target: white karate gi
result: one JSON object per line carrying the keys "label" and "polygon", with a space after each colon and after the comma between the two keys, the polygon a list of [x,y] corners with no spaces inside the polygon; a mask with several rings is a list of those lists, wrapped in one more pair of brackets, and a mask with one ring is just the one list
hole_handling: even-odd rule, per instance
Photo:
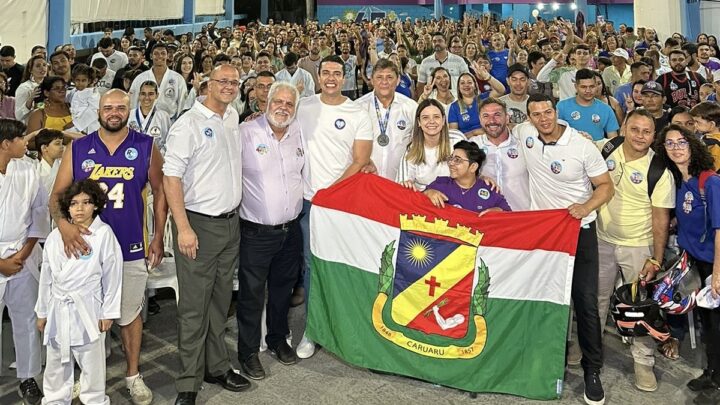
{"label": "white karate gi", "polygon": [[[157,108],[166,111],[170,116],[173,121],[178,117],[182,110],[188,92],[186,83],[182,75],[174,71],[167,69],[161,81],[158,85],[158,98],[156,102]],[[135,77],[129,91],[132,109],[138,107],[139,92],[141,84],[147,81],[157,82],[151,68]]]}
{"label": "white karate gi", "polygon": [[83,90],[78,90],[74,92],[71,101],[70,109],[72,116],[74,126],[82,132],[89,134],[100,129],[100,125],[98,119],[98,113],[101,94],[98,88],[93,87],[89,87]]}
{"label": "white karate gi", "polygon": [[109,399],[105,394],[105,335],[99,331],[99,319],[118,319],[120,315],[122,275],[122,250],[111,228],[97,216],[89,227],[91,235],[83,236],[92,249],[90,253],[77,259],[73,257],[68,259],[64,252],[64,244],[58,229],[50,233],[45,245],[37,304],[35,308],[38,318],[47,318],[44,334],[43,344],[47,346],[47,357],[43,383],[44,398],[42,403],[65,402],[70,403],[74,379],[74,360],[78,363],[82,371],[80,382],[80,400],[85,404],[109,404]]}
{"label": "white karate gi", "polygon": [[[47,193],[42,186],[34,164],[20,159],[14,159],[9,162],[5,175],[0,175],[0,258],[6,259],[22,249],[28,238],[45,239],[49,231],[49,218],[47,206]],[[42,255],[41,247],[37,243],[30,256],[25,260],[23,269],[15,275],[8,277],[0,274],[0,303],[8,307],[11,321],[16,355],[17,377],[21,379],[33,378],[41,372],[40,338],[36,326],[36,318],[33,308],[37,299],[39,271]]]}
{"label": "white karate gi", "polygon": [[[159,148],[163,156],[165,152],[165,144],[168,132],[172,123],[169,114],[163,110],[154,107],[146,118],[143,114],[140,107],[131,110],[128,122],[128,127],[145,134],[153,137],[155,145]],[[151,117],[152,119],[148,122]]]}

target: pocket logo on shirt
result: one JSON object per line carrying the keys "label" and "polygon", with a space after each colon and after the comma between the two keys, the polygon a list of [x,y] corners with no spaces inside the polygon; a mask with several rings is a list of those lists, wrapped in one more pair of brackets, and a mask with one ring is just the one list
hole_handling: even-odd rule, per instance
{"label": "pocket logo on shirt", "polygon": [[209,138],[213,138],[214,136],[214,131],[212,130],[213,129],[208,127],[203,130],[204,135]]}
{"label": "pocket logo on shirt", "polygon": [[555,174],[559,174],[561,173],[563,168],[561,162],[557,161],[553,161],[550,166],[551,171]]}
{"label": "pocket logo on shirt", "polygon": [[161,132],[159,127],[157,126],[152,126],[154,127],[150,128],[149,133],[151,136],[156,137],[160,136],[160,134]]}
{"label": "pocket logo on shirt", "polygon": [[124,154],[126,159],[130,161],[134,161],[138,157],[138,153],[137,149],[131,147],[127,149],[126,150]]}
{"label": "pocket logo on shirt", "polygon": [[402,119],[398,121],[396,125],[399,130],[404,130],[407,128],[407,124],[405,120]]}
{"label": "pocket logo on shirt", "polygon": [[570,116],[571,116],[572,119],[577,121],[578,120],[581,118],[581,115],[579,111],[573,111]]}
{"label": "pocket logo on shirt", "polygon": [[685,194],[684,198],[683,207],[683,211],[685,214],[689,214],[692,210],[692,203],[694,199],[692,192],[688,191]]}
{"label": "pocket logo on shirt", "polygon": [[95,162],[91,159],[87,159],[81,163],[81,170],[84,172],[88,173],[92,171],[95,165]]}
{"label": "pocket logo on shirt", "polygon": [[131,253],[138,252],[143,250],[143,243],[141,242],[137,242],[139,243],[131,243],[130,246],[129,252]]}
{"label": "pocket logo on shirt", "polygon": [[515,148],[510,148],[507,152],[507,156],[512,159],[516,159],[519,155],[518,150]]}
{"label": "pocket logo on shirt", "polygon": [[261,155],[266,155],[269,151],[269,149],[267,145],[263,144],[258,144],[256,147],[256,152],[260,154]]}
{"label": "pocket logo on shirt", "polygon": [[614,160],[610,159],[611,160],[607,160],[606,164],[609,171],[613,171],[616,167],[616,163]]}
{"label": "pocket logo on shirt", "polygon": [[342,130],[346,125],[346,123],[344,119],[337,119],[334,124],[335,126],[338,130]]}
{"label": "pocket logo on shirt", "polygon": [[93,255],[93,251],[91,248],[90,250],[87,254],[81,255],[79,257],[80,260],[89,260]]}
{"label": "pocket logo on shirt", "polygon": [[168,84],[171,86],[175,86],[176,82],[175,79],[171,78],[168,80]]}
{"label": "pocket logo on shirt", "polygon": [[141,129],[139,125],[134,121],[131,121],[128,126],[132,129],[136,131],[140,131]]}
{"label": "pocket logo on shirt", "polygon": [[302,157],[304,156],[304,152],[302,148],[297,148],[296,152],[296,156],[298,157]]}
{"label": "pocket logo on shirt", "polygon": [[528,137],[527,137],[525,141],[526,147],[530,149],[533,148],[534,144],[534,138],[530,136]]}
{"label": "pocket logo on shirt", "polygon": [[630,175],[630,178],[631,182],[635,184],[639,184],[643,182],[644,177],[641,172],[635,171]]}
{"label": "pocket logo on shirt", "polygon": [[597,114],[593,114],[591,118],[593,123],[597,124],[600,123],[600,116]]}
{"label": "pocket logo on shirt", "polygon": [[485,189],[482,188],[478,190],[478,197],[484,200],[485,200],[489,199],[490,195],[489,191]]}
{"label": "pocket logo on shirt", "polygon": [[174,88],[168,88],[167,90],[166,88],[165,94],[164,92],[166,98],[173,99],[175,98],[175,92]]}

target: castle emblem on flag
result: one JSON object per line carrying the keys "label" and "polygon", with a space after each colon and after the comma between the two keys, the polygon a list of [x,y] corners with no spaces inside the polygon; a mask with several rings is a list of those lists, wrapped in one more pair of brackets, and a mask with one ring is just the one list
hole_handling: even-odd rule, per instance
{"label": "castle emblem on flag", "polygon": [[381,336],[399,346],[421,355],[437,358],[475,358],[483,351],[487,335],[486,314],[489,279],[487,266],[478,256],[478,248],[483,234],[461,225],[449,226],[447,221],[438,218],[429,223],[424,216],[400,215],[400,238],[388,244],[382,253],[379,281],[379,292],[373,307],[372,318],[375,329]]}

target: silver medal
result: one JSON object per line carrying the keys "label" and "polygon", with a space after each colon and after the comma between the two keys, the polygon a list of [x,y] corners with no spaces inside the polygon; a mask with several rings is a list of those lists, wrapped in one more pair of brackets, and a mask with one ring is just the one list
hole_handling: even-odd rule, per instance
{"label": "silver medal", "polygon": [[382,133],[378,136],[377,140],[378,144],[382,147],[384,147],[388,145],[389,143],[389,136],[384,133]]}

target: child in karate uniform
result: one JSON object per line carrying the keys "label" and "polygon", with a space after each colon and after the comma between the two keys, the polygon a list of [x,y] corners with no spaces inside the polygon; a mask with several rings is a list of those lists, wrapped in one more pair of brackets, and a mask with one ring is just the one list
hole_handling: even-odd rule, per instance
{"label": "child in karate uniform", "polygon": [[46,241],[36,308],[38,329],[44,333],[43,344],[47,346],[47,358],[43,384],[44,398],[43,403],[57,403],[70,404],[74,380],[74,362],[78,363],[81,370],[79,399],[85,404],[110,404],[109,399],[105,392],[106,369],[105,356],[105,333],[120,316],[122,267],[123,259],[121,248],[111,228],[100,219],[99,215],[106,203],[107,197],[97,182],[87,179],[71,185],[60,202],[60,208],[67,219],[88,228],[91,234],[84,236],[91,248],[87,254],[79,257],[67,257],[59,230],[52,231]]}

